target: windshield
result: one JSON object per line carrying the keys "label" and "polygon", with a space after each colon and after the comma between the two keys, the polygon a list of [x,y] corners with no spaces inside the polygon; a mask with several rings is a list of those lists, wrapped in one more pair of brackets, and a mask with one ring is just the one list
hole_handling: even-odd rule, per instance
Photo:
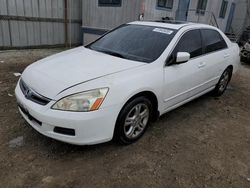
{"label": "windshield", "polygon": [[149,63],[154,61],[161,55],[168,45],[176,33],[176,30],[164,28],[141,25],[126,24],[128,25],[123,25],[105,35],[96,41],[87,46],[86,47],[91,49],[97,51],[115,56],[122,58],[138,61]]}

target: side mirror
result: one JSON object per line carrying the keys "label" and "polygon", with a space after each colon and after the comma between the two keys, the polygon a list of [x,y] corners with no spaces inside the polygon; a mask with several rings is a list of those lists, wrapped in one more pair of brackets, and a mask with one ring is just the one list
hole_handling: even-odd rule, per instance
{"label": "side mirror", "polygon": [[189,61],[190,57],[190,53],[184,52],[178,52],[176,58],[176,64],[179,64],[184,63],[188,61]]}

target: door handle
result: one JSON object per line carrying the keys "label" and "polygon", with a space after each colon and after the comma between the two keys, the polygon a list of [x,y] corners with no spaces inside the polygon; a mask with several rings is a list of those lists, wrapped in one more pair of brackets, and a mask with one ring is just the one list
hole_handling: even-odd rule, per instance
{"label": "door handle", "polygon": [[206,66],[206,63],[204,62],[202,62],[198,64],[198,68],[202,68]]}
{"label": "door handle", "polygon": [[230,55],[231,54],[224,54],[224,58],[228,58]]}

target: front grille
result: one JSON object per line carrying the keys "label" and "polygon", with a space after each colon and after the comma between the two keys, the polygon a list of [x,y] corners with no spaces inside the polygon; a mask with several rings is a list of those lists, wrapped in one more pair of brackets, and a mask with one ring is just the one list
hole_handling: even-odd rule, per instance
{"label": "front grille", "polygon": [[41,105],[45,105],[44,106],[48,104],[51,100],[51,99],[45,97],[37,93],[27,86],[23,80],[21,79],[19,83],[21,89],[23,94],[24,94],[25,98],[34,102]]}
{"label": "front grille", "polygon": [[42,126],[42,122],[38,120],[32,116],[31,117],[30,113],[26,110],[20,105],[18,105],[18,106],[23,113],[27,116],[29,120],[35,122],[39,125]]}

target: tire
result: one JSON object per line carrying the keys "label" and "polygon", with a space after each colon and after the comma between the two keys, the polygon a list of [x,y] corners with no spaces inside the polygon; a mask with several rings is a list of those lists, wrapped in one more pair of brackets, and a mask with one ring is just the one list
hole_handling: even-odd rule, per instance
{"label": "tire", "polygon": [[214,96],[220,96],[224,93],[227,88],[229,82],[230,82],[232,75],[232,69],[228,67],[222,74],[215,88],[212,93],[213,93]]}
{"label": "tire", "polygon": [[151,101],[147,98],[143,96],[134,99],[128,102],[122,109],[118,117],[115,128],[114,135],[114,140],[119,143],[122,144],[126,145],[131,144],[135,142],[142,137],[146,130],[152,118],[153,107]]}

